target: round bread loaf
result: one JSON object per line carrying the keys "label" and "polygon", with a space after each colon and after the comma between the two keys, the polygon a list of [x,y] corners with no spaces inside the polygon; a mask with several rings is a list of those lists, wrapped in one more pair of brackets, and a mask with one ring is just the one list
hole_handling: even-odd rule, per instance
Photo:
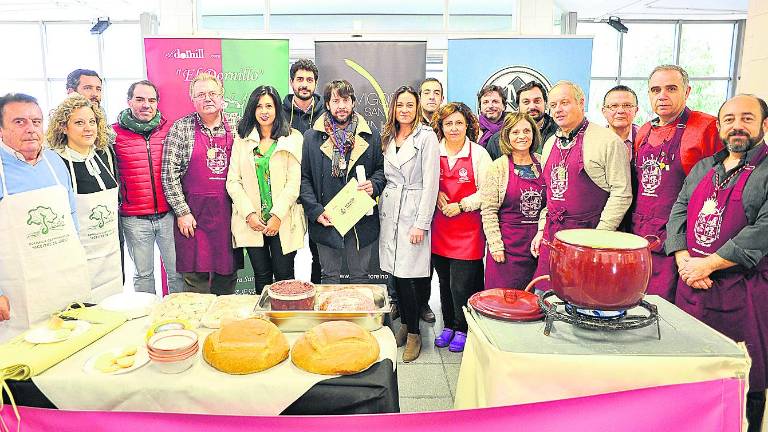
{"label": "round bread loaf", "polygon": [[292,362],[300,368],[313,373],[328,375],[345,375],[357,373],[366,369],[378,360],[380,349],[378,342],[374,336],[369,332],[358,325],[348,321],[330,321],[318,325],[306,332],[294,343],[291,353]]}
{"label": "round bread loaf", "polygon": [[205,339],[203,347],[203,359],[213,367],[223,372],[231,374],[247,374],[262,371],[277,365],[288,357],[289,351],[289,345],[286,338],[274,324],[261,318],[250,318],[248,319],[223,323],[220,329],[213,332]]}

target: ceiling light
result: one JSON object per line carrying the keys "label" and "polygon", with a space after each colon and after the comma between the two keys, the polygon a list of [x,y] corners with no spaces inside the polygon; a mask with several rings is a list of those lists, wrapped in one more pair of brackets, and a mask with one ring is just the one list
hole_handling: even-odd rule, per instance
{"label": "ceiling light", "polygon": [[621,22],[620,18],[614,16],[610,16],[608,20],[608,24],[616,30],[621,33],[626,33],[628,32],[628,28]]}
{"label": "ceiling light", "polygon": [[101,34],[109,27],[111,23],[108,17],[100,17],[93,21],[94,25],[90,30],[91,35],[96,35]]}

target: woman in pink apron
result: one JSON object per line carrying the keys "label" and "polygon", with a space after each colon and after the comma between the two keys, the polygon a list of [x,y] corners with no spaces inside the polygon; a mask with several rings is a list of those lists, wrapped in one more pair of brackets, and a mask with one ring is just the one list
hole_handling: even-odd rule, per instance
{"label": "woman in pink apron", "polygon": [[436,132],[440,140],[440,175],[437,207],[432,224],[432,263],[438,275],[439,280],[444,328],[435,341],[437,347],[449,346],[450,351],[463,352],[466,339],[467,325],[462,309],[472,294],[483,288],[483,258],[485,246],[481,217],[479,211],[481,203],[479,187],[483,182],[486,169],[492,160],[485,149],[472,141],[476,139],[478,127],[477,119],[468,107],[461,103],[449,103],[437,111]]}
{"label": "woman in pink apron", "polygon": [[670,302],[674,301],[678,274],[674,256],[667,256],[662,248],[667,236],[666,226],[672,206],[676,200],[681,189],[686,175],[681,162],[680,150],[683,134],[691,111],[686,107],[678,120],[672,136],[662,140],[661,144],[657,146],[649,144],[652,128],[645,135],[639,145],[634,160],[634,166],[637,182],[636,204],[633,212],[630,232],[643,237],[650,235],[658,236],[662,242],[652,251],[652,274],[648,284],[647,293],[661,296]]}
{"label": "woman in pink apron", "polygon": [[541,138],[536,122],[527,114],[514,112],[507,115],[500,137],[500,149],[503,155],[492,163],[482,190],[482,216],[484,232],[489,244],[486,255],[485,288],[523,288],[530,282],[537,265],[537,259],[531,254],[530,244],[536,234],[540,212],[544,204],[545,192],[545,185],[540,164],[532,149],[538,148]]}

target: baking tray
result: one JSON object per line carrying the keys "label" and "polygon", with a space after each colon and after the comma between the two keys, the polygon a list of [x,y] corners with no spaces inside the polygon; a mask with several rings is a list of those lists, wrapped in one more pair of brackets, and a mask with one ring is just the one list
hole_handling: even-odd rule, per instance
{"label": "baking tray", "polygon": [[390,313],[390,303],[387,291],[386,285],[370,284],[328,285],[319,284],[316,287],[315,301],[324,292],[340,288],[369,288],[373,293],[375,309],[368,311],[351,312],[343,311],[312,311],[306,310],[284,311],[272,311],[270,301],[268,286],[265,286],[254,310],[256,314],[263,314],[283,332],[301,332],[306,331],[323,322],[341,320],[350,321],[359,325],[369,331],[375,331],[384,325],[385,314]]}

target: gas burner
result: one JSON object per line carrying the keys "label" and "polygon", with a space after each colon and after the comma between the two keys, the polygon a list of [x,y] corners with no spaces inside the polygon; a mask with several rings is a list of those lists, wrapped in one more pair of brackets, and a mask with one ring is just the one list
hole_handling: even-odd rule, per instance
{"label": "gas burner", "polygon": [[558,320],[583,328],[593,330],[616,331],[637,329],[656,324],[658,337],[661,339],[658,313],[656,306],[643,300],[636,306],[645,310],[648,314],[630,314],[625,311],[622,315],[614,317],[594,317],[585,313],[564,301],[546,301],[547,298],[555,296],[554,291],[550,290],[539,295],[538,303],[545,316],[545,325],[544,334],[549,336],[554,322]]}

